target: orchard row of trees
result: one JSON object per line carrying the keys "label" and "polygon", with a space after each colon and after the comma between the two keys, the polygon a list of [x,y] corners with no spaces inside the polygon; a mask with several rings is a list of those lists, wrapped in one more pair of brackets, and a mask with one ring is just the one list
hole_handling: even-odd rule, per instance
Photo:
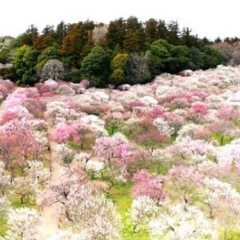
{"label": "orchard row of trees", "polygon": [[[0,46],[0,63],[6,63],[11,62],[14,66],[9,69],[1,69],[0,74],[5,78],[9,78],[22,84],[33,84],[48,77],[50,77],[56,80],[60,78],[69,81],[77,82],[82,78],[88,78],[93,86],[103,87],[109,84],[118,85],[124,83],[133,84],[151,82],[156,75],[164,72],[175,73],[187,68],[194,69],[206,69],[215,67],[219,64],[224,64],[227,60],[226,56],[216,48],[212,48],[211,43],[207,38],[201,39],[191,34],[191,30],[187,28],[180,30],[178,22],[174,21],[167,23],[162,20],[150,19],[144,23],[132,16],[127,19],[120,18],[110,22],[108,25],[100,24],[96,24],[92,21],[88,21],[71,24],[67,24],[60,22],[56,27],[47,25],[40,34],[38,29],[33,25],[24,33],[12,40],[9,46]],[[48,66],[50,60],[56,60],[53,66],[53,61],[51,61],[51,67]]]}

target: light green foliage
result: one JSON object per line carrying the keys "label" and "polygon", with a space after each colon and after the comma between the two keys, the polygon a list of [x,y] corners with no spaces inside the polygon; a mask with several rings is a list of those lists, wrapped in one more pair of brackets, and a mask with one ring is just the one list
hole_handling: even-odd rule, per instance
{"label": "light green foliage", "polygon": [[112,70],[120,68],[121,69],[125,69],[126,67],[127,62],[129,58],[129,55],[127,54],[119,54],[121,53],[117,54],[114,58],[111,63],[111,68]]}
{"label": "light green foliage", "polygon": [[108,132],[109,137],[110,136],[113,136],[115,133],[120,132],[120,128],[119,123],[118,123],[114,121],[110,121],[107,125],[106,128]]}
{"label": "light green foliage", "polygon": [[126,72],[127,64],[129,60],[129,55],[127,54],[122,54],[120,53],[116,55],[111,62],[111,70],[113,71],[110,77],[110,83],[115,85],[120,85],[126,83]]}
{"label": "light green foliage", "polygon": [[219,145],[222,146],[230,143],[234,138],[232,136],[228,136],[220,133],[213,133],[211,136],[212,139],[218,142]]}
{"label": "light green foliage", "polygon": [[131,191],[132,185],[130,182],[126,182],[128,183],[115,185],[111,190],[111,194],[108,196],[116,205],[117,210],[120,214],[122,218],[123,228],[122,235],[122,239],[126,240],[130,240],[134,239],[139,240],[149,240],[149,236],[147,231],[143,231],[135,232],[133,231],[133,227],[130,220],[129,215],[130,208],[132,203]]}
{"label": "light green foliage", "polygon": [[4,46],[1,47],[0,45],[0,63],[5,64],[9,62],[10,60],[10,56],[11,58],[10,53],[10,49]]}
{"label": "light green foliage", "polygon": [[7,225],[6,221],[0,221],[0,240],[1,240],[1,236],[2,238],[5,234],[7,229]]}
{"label": "light green foliage", "polygon": [[17,36],[19,37],[14,38],[11,42],[9,46],[10,49],[16,49],[20,47],[21,45],[21,37],[22,35]]}
{"label": "light green foliage", "polygon": [[220,235],[219,240],[239,240],[240,238],[240,230],[238,229],[234,230],[236,229],[231,229],[229,230],[223,230],[221,234]]}

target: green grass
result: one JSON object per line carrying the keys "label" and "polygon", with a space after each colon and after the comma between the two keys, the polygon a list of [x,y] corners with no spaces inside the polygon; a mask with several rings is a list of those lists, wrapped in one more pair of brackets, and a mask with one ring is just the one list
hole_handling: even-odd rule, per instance
{"label": "green grass", "polygon": [[220,232],[219,240],[239,240],[240,238],[240,234],[239,230],[230,229],[225,231],[224,230]]}
{"label": "green grass", "polygon": [[115,134],[116,132],[120,132],[120,128],[118,124],[119,123],[113,122],[109,122],[106,128],[109,136],[111,136]]}
{"label": "green grass", "polygon": [[[36,206],[35,201],[32,200],[34,199],[30,199],[29,202],[25,202],[24,204],[21,204],[20,200],[20,196],[19,196],[15,194],[11,195],[7,198],[9,199],[11,203],[11,207],[16,208],[20,208],[24,207],[33,208]],[[0,236],[5,236],[7,229],[7,221],[2,219],[0,219]]]}
{"label": "green grass", "polygon": [[36,206],[35,200],[32,199],[32,196],[29,196],[29,200],[24,202],[25,203],[21,204],[20,197],[19,195],[15,194],[11,195],[7,198],[10,200],[11,204],[12,207],[15,208],[20,208],[25,207],[32,208]]}
{"label": "green grass", "polygon": [[122,235],[124,240],[149,240],[149,236],[147,232],[136,232],[138,233],[133,232],[133,231],[129,216],[129,212],[131,205],[132,201],[131,194],[131,189],[132,185],[129,181],[128,183],[115,185],[114,186],[111,190],[111,194],[107,197],[110,199],[115,203],[117,210],[121,216],[122,218],[123,228]]}
{"label": "green grass", "polygon": [[213,140],[217,141],[220,146],[222,146],[230,143],[233,139],[233,137],[225,135],[218,133],[213,133],[211,136]]}
{"label": "green grass", "polygon": [[0,236],[3,236],[1,237],[5,236],[5,235],[7,228],[7,223],[4,219],[3,221],[0,221]]}
{"label": "green grass", "polygon": [[87,140],[86,138],[86,140],[82,142],[72,141],[68,141],[68,143],[67,143],[69,147],[75,150],[91,150],[94,142],[92,141],[94,140]]}
{"label": "green grass", "polygon": [[170,162],[158,161],[159,160],[155,161],[148,167],[148,171],[151,173],[155,173],[161,175],[166,175],[171,168],[172,168],[172,164]]}

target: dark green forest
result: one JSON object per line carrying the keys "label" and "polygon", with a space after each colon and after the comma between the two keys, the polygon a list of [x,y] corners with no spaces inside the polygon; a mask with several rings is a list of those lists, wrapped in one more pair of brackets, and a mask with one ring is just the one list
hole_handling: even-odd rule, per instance
{"label": "dark green forest", "polygon": [[82,79],[88,79],[93,87],[118,86],[122,84],[141,84],[151,82],[155,76],[165,72],[173,74],[176,74],[185,69],[189,69],[193,70],[213,68],[220,64],[238,64],[238,60],[234,51],[239,40],[238,38],[231,39],[227,38],[222,40],[218,38],[213,42],[209,40],[205,37],[201,39],[197,35],[193,35],[191,30],[187,27],[180,30],[178,21],[172,21],[167,23],[163,20],[150,19],[145,22],[138,21],[138,18],[132,16],[126,19],[120,18],[110,22],[108,25],[91,21],[80,22],[71,24],[60,22],[56,27],[47,25],[40,33],[36,26],[32,25],[23,33],[16,38],[6,37],[0,37],[0,63],[4,64],[9,66],[0,68],[0,76],[4,79],[9,79],[21,85],[33,85],[38,82],[51,78],[55,80],[64,80],[78,83]]}

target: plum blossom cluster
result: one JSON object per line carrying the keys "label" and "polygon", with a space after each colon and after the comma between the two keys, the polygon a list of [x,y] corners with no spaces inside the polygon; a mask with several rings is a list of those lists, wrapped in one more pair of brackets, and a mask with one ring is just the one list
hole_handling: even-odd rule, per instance
{"label": "plum blossom cluster", "polygon": [[[31,234],[36,240],[40,218],[38,212],[29,212],[29,209],[21,210],[22,218],[10,208],[8,196],[13,195],[21,204],[36,202],[39,207],[46,207],[56,206],[55,216],[59,221],[59,231],[47,239],[110,239],[135,238],[136,234],[148,234],[151,239],[214,239],[223,238],[221,231],[225,232],[225,238],[230,238],[231,231],[239,231],[239,185],[238,181],[240,164],[239,140],[240,136],[239,93],[240,68],[220,66],[216,69],[195,71],[189,76],[165,74],[158,77],[150,84],[132,86],[121,91],[114,89],[88,89],[87,81],[80,83],[68,83],[51,79],[26,90],[18,91],[13,94],[8,94],[11,88],[1,83],[0,92],[6,98],[1,115],[0,138],[0,211],[7,225],[6,239],[17,239],[19,233],[30,239],[25,230],[25,226],[32,230]],[[123,215],[129,217],[128,221],[121,221],[116,205],[110,199],[121,198],[124,192],[130,204]],[[61,168],[51,176],[50,171],[39,158],[47,147],[51,148],[51,171],[57,166]],[[14,218],[22,223],[22,229],[15,223],[17,230],[12,227]],[[123,223],[125,231],[121,233]],[[20,172],[22,176],[14,177]]]}
{"label": "plum blossom cluster", "polygon": [[9,210],[7,223],[8,229],[6,233],[5,238],[6,240],[19,239],[25,239],[32,240],[39,239],[40,231],[40,227],[42,223],[42,219],[38,213],[35,209],[24,208],[20,208],[18,209],[13,209]]}
{"label": "plum blossom cluster", "polygon": [[201,210],[194,206],[190,206],[186,209],[183,204],[178,204],[174,205],[168,204],[162,209],[158,212],[158,216],[149,221],[149,230],[151,239],[162,239],[183,240],[187,239],[192,240],[196,239],[200,240],[205,238],[208,239],[218,239],[218,234],[216,230],[216,226],[214,226],[214,222],[211,222]]}
{"label": "plum blossom cluster", "polygon": [[85,236],[89,239],[103,238],[110,239],[120,239],[121,225],[119,216],[113,203],[102,195],[99,189],[95,188],[88,180],[86,173],[81,170],[77,170],[71,173],[65,168],[61,173],[58,180],[52,181],[47,186],[39,195],[37,203],[42,206],[46,205],[59,204],[58,212],[56,213],[66,227],[69,231],[70,236],[76,233]]}

